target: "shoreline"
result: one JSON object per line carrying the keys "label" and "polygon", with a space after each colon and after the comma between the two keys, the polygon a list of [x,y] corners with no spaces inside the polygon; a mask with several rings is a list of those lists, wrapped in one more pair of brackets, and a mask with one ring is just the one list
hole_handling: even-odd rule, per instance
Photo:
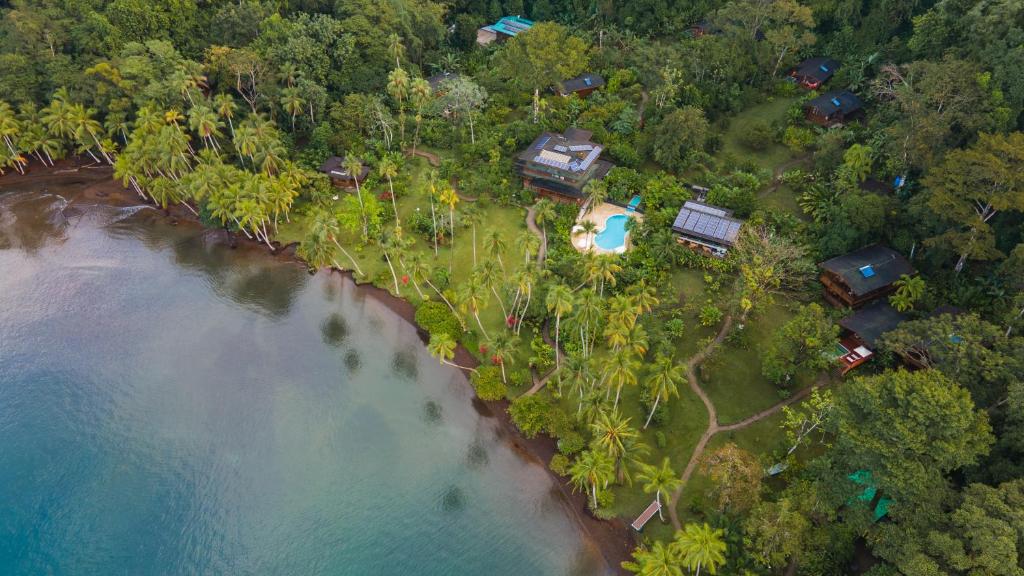
{"label": "shoreline", "polygon": [[[587,511],[586,494],[573,491],[567,479],[554,473],[547,465],[557,450],[556,440],[544,435],[531,439],[523,437],[508,413],[509,400],[484,401],[473,395],[473,408],[482,416],[496,419],[502,439],[524,460],[542,467],[553,481],[561,501],[581,532],[582,539],[603,557],[608,574],[629,574],[621,568],[621,561],[629,560],[637,537],[622,519],[598,520]],[[0,178],[0,192],[10,184],[39,184],[83,185],[80,195],[69,199],[69,207],[84,200],[106,205],[121,207],[144,205],[153,206],[114,180],[111,167],[80,163],[72,159],[58,161],[54,167],[45,167],[36,162],[30,162],[25,174],[10,173]],[[412,303],[368,282],[359,283],[351,272],[331,268],[330,272],[339,274],[372,297],[415,328],[424,344],[430,336],[415,322],[415,308]],[[230,248],[258,249],[266,255],[290,261],[307,269],[306,265],[295,253],[295,244],[279,245],[273,253],[262,243],[235,233],[220,234]],[[185,208],[175,205],[165,209],[154,207],[175,225],[183,224],[214,232],[224,232],[203,225],[196,216]],[[481,364],[461,343],[456,349],[455,363],[475,367]],[[463,371],[463,382],[472,389],[468,378]]]}

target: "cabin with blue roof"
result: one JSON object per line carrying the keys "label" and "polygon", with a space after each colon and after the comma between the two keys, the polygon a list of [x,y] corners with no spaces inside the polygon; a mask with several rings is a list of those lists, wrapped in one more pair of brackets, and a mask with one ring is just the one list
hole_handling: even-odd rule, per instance
{"label": "cabin with blue roof", "polygon": [[901,253],[879,244],[874,244],[825,261],[818,265],[822,272],[820,279],[824,287],[824,296],[827,301],[837,307],[859,308],[873,301],[884,297],[895,291],[895,283],[903,275],[913,276],[916,272],[912,265]]}
{"label": "cabin with blue roof", "polygon": [[817,57],[805,60],[790,70],[789,74],[789,78],[799,84],[803,87],[812,90],[820,87],[831,78],[839,67],[839,63],[834,59],[822,57]]}
{"label": "cabin with blue roof", "polygon": [[528,19],[517,16],[505,16],[495,23],[478,29],[477,38],[477,44],[480,46],[485,46],[495,42],[501,43],[529,29],[533,26],[534,22]]}
{"label": "cabin with blue roof", "polygon": [[599,74],[587,72],[578,76],[560,82],[555,88],[556,93],[563,97],[567,97],[574,94],[583,98],[605,85],[605,79]]}

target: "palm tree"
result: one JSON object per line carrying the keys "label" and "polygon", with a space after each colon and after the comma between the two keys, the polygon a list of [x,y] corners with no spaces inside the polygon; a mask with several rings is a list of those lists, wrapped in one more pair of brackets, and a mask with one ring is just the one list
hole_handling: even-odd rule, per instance
{"label": "palm tree", "polygon": [[640,465],[640,471],[637,475],[638,480],[644,483],[643,488],[644,492],[648,494],[654,492],[659,506],[659,517],[664,522],[664,518],[661,507],[661,497],[662,493],[671,493],[683,482],[672,469],[670,463],[670,459],[666,456],[662,462],[661,467],[647,464]]}
{"label": "palm tree", "polygon": [[677,533],[674,543],[677,547],[684,563],[690,570],[696,570],[696,576],[700,575],[702,568],[706,567],[708,572],[712,575],[716,574],[717,568],[726,562],[725,554],[727,547],[723,539],[724,531],[720,529],[712,529],[706,522],[701,525],[690,523],[685,526],[684,530]]}
{"label": "palm tree", "polygon": [[439,359],[440,363],[449,365],[457,368],[476,373],[476,369],[469,367],[460,365],[452,362],[455,352],[456,343],[448,333],[439,333],[437,334],[432,334],[428,346],[428,350],[431,355]]}
{"label": "palm tree", "polygon": [[588,212],[593,211],[596,207],[604,202],[607,197],[607,182],[603,179],[591,179],[584,187],[582,191],[587,200]]}
{"label": "palm tree", "polygon": [[[354,257],[338,242],[337,238],[339,231],[339,226],[336,218],[325,210],[321,208],[315,208],[311,215],[310,224],[309,235],[317,241],[327,241],[331,243],[348,258],[356,272],[361,276],[364,275]],[[332,257],[332,262],[336,268],[342,269],[343,267],[334,262]]]}
{"label": "palm tree", "polygon": [[460,298],[463,303],[470,311],[473,315],[484,338],[489,338],[488,334],[482,324],[479,314],[480,309],[485,306],[488,298],[488,293],[485,283],[479,274],[473,273],[463,287]]}
{"label": "palm tree", "polygon": [[605,488],[614,476],[614,464],[605,452],[594,450],[588,450],[581,453],[570,468],[570,477],[575,489],[585,490],[590,492],[592,500],[592,509],[598,509],[598,490]]}
{"label": "palm tree", "polygon": [[592,379],[591,361],[581,355],[575,354],[570,354],[566,357],[563,369],[566,375],[565,379],[568,383],[570,388],[570,392],[577,395],[579,397],[577,415],[582,409],[582,405],[585,392],[589,389]]}
{"label": "palm tree", "polygon": [[574,317],[574,321],[578,326],[580,333],[581,349],[585,357],[591,354],[596,337],[591,338],[591,329],[598,325],[603,315],[603,301],[595,290],[587,288],[577,294],[577,305]]}
{"label": "palm tree", "polygon": [[233,98],[228,94],[221,93],[214,96],[214,105],[219,116],[225,119],[228,123],[233,140],[235,132],[233,125],[233,118],[237,109],[237,105]]}
{"label": "palm tree", "polygon": [[592,260],[592,267],[587,273],[595,282],[599,280],[599,293],[603,298],[603,290],[606,282],[612,286],[616,286],[616,274],[622,271],[622,267],[617,263],[615,256],[600,255]]}
{"label": "palm tree", "polygon": [[638,457],[649,452],[647,446],[639,441],[639,432],[630,425],[630,418],[621,416],[615,408],[610,411],[601,411],[591,425],[591,429],[594,437],[593,446],[602,450],[614,461],[618,481],[631,480],[625,465],[627,461],[635,462]]}
{"label": "palm tree", "polygon": [[627,295],[623,294],[619,294],[609,299],[608,316],[610,323],[618,322],[630,329],[635,325],[638,317],[637,306],[633,300]]}
{"label": "palm tree", "polygon": [[392,33],[388,38],[388,53],[396,60],[396,68],[401,69],[400,59],[404,55],[406,50],[401,38],[397,33]]}
{"label": "palm tree", "polygon": [[654,287],[648,285],[645,280],[641,280],[627,288],[626,293],[632,300],[636,308],[636,314],[638,315],[646,313],[650,313],[659,302],[656,295],[657,291]]}
{"label": "palm tree", "polygon": [[494,362],[500,366],[501,370],[503,383],[507,384],[507,380],[505,366],[513,362],[518,339],[515,335],[506,330],[493,337],[488,340],[488,348]]}
{"label": "palm tree", "polygon": [[633,561],[622,562],[622,566],[640,576],[682,576],[681,560],[675,546],[671,543],[667,545],[660,540],[656,540],[650,549],[640,548],[635,549],[633,553]]}
{"label": "palm tree", "polygon": [[411,101],[416,108],[416,128],[412,150],[415,156],[418,141],[418,137],[422,121],[423,110],[432,97],[432,91],[429,82],[421,78],[417,78],[411,82],[410,93],[410,97]]}
{"label": "palm tree", "polygon": [[560,322],[562,317],[572,311],[574,304],[574,297],[572,291],[564,283],[558,282],[549,289],[546,299],[546,306],[549,311],[554,312],[556,316],[555,339],[556,371],[560,366],[560,347],[559,343],[560,333]]}
{"label": "palm tree", "polygon": [[206,106],[195,106],[189,110],[189,126],[194,132],[200,136],[203,141],[206,148],[220,149],[217,141],[217,137],[221,136],[221,129],[223,125],[219,120],[215,112]]}
{"label": "palm tree", "polygon": [[350,154],[345,157],[344,162],[344,168],[353,179],[355,184],[362,222],[362,236],[365,243],[368,237],[368,222],[366,214],[360,186],[359,177],[362,172],[363,164],[361,160],[358,156]]}
{"label": "palm tree", "polygon": [[381,249],[393,278],[394,286],[396,295],[400,295],[400,289],[396,273],[392,261],[391,254],[400,249],[397,241],[401,230],[396,228],[394,236],[390,236],[383,238],[380,242]]}
{"label": "palm tree", "polygon": [[73,126],[76,139],[85,147],[88,140],[92,140],[89,149],[94,144],[109,165],[113,165],[113,161],[108,154],[106,148],[99,139],[98,135],[102,132],[102,128],[98,121],[93,118],[96,112],[94,109],[87,109],[81,104],[70,104],[70,118]]}
{"label": "palm tree", "polygon": [[389,186],[389,190],[395,218],[396,226],[400,226],[400,219],[398,214],[395,194],[393,184],[393,178],[398,175],[398,163],[392,155],[386,154],[379,160],[378,169],[379,174],[387,180]]}
{"label": "palm tree", "polygon": [[588,252],[594,248],[591,242],[591,238],[597,229],[597,225],[592,221],[588,219],[583,221],[580,225],[580,230],[575,233],[585,235],[586,245]]}
{"label": "palm tree", "polygon": [[543,198],[536,203],[534,210],[534,221],[541,227],[542,233],[542,242],[545,247],[547,246],[547,238],[546,225],[555,218],[556,214],[553,203],[548,198]]}
{"label": "palm tree", "polygon": [[400,139],[404,147],[405,109],[405,101],[409,97],[410,85],[410,78],[408,74],[404,69],[398,67],[389,73],[386,90],[399,105],[399,113]]}
{"label": "palm tree", "polygon": [[[15,114],[14,110],[7,102],[0,100],[0,138],[2,138],[10,153],[8,158],[21,158],[20,152],[14,147],[14,140],[18,138],[22,128],[21,124]],[[22,162],[14,162],[16,169],[23,175]]]}
{"label": "palm tree", "polygon": [[420,254],[414,253],[409,260],[409,271],[415,285],[418,280],[423,280],[442,300],[448,306],[452,313],[458,320],[464,332],[466,328],[465,321],[457,309],[438,287],[430,280],[430,271],[423,258]]}
{"label": "palm tree", "polygon": [[684,366],[676,363],[672,357],[659,355],[649,380],[650,391],[654,398],[654,402],[651,411],[644,424],[644,429],[647,428],[661,400],[668,401],[672,395],[679,396],[678,385],[685,379],[685,370]]}
{"label": "palm tree", "polygon": [[475,204],[468,204],[463,211],[462,217],[462,221],[471,227],[472,239],[472,244],[473,266],[476,267],[478,262],[477,253],[477,226],[482,222],[483,214]]}
{"label": "palm tree", "polygon": [[292,132],[294,133],[295,129],[295,120],[298,114],[302,113],[305,103],[301,97],[298,88],[290,86],[282,90],[282,94],[280,102],[283,109],[290,115]]}
{"label": "palm tree", "polygon": [[439,198],[440,202],[448,206],[449,212],[450,243],[449,248],[450,252],[449,269],[449,273],[451,272],[454,255],[455,217],[455,208],[460,199],[454,189],[450,186],[446,186],[441,192]]}
{"label": "palm tree", "polygon": [[540,244],[540,239],[529,230],[524,230],[517,236],[515,244],[523,248],[524,254],[524,265],[528,267],[531,256],[537,251]]}
{"label": "palm tree", "polygon": [[496,258],[502,270],[503,277],[506,273],[505,267],[500,254],[508,248],[499,230],[495,228],[490,228],[486,234],[483,241],[483,245],[488,254],[492,258]]}
{"label": "palm tree", "polygon": [[617,404],[620,398],[621,390],[624,385],[636,385],[637,381],[636,371],[639,365],[631,350],[624,348],[613,352],[606,360],[605,371],[605,376],[608,380],[610,385],[615,386],[616,390],[615,401],[612,408],[617,408]]}

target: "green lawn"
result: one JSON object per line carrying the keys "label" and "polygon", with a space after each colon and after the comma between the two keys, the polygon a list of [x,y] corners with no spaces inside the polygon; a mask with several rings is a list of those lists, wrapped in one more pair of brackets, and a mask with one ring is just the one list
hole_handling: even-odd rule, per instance
{"label": "green lawn", "polygon": [[797,101],[797,97],[775,97],[769,101],[749,108],[730,118],[728,126],[722,134],[722,147],[718,155],[725,157],[731,157],[740,161],[749,161],[766,170],[770,171],[791,159],[793,155],[789,149],[780,144],[772,143],[763,150],[754,151],[741,144],[741,138],[752,122],[765,122],[770,124],[783,121],[789,108]]}

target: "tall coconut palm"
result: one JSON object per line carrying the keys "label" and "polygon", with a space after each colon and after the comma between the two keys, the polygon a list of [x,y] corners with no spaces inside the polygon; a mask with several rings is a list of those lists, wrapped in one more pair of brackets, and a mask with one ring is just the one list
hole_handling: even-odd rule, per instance
{"label": "tall coconut palm", "polygon": [[448,207],[449,213],[450,245],[449,273],[451,272],[453,263],[455,247],[454,248],[455,225],[455,209],[460,200],[454,189],[450,186],[446,186],[441,192],[439,198],[440,202]]}
{"label": "tall coconut palm", "polygon": [[584,395],[589,389],[593,380],[590,360],[578,354],[568,354],[563,365],[565,376],[564,381],[568,384],[570,392],[578,397],[578,406],[577,415],[582,409]]}
{"label": "tall coconut palm", "polygon": [[560,324],[562,317],[572,312],[574,304],[574,296],[570,288],[563,283],[559,282],[551,287],[548,292],[545,303],[548,311],[554,313],[556,317],[555,332],[555,344],[556,370],[561,367],[560,358]]}
{"label": "tall coconut palm", "polygon": [[297,116],[303,112],[305,102],[301,96],[298,88],[290,86],[283,89],[281,95],[280,103],[283,109],[290,115],[291,125],[291,129],[294,134],[295,131],[295,121]]}
{"label": "tall coconut palm", "polygon": [[633,551],[633,561],[622,562],[622,566],[640,576],[682,576],[682,562],[674,544],[667,544],[657,539],[650,548],[638,548]]}
{"label": "tall coconut palm", "polygon": [[[22,128],[21,123],[17,117],[14,110],[7,102],[0,100],[0,137],[8,149],[9,153],[9,158],[21,157],[20,151],[15,148],[14,142],[19,138]],[[24,173],[21,162],[14,162],[16,168],[20,173]]]}
{"label": "tall coconut palm", "polygon": [[395,292],[396,295],[400,295],[400,290],[396,273],[392,261],[392,255],[400,249],[397,241],[399,232],[397,229],[395,235],[385,237],[379,242],[384,256],[393,279]]}
{"label": "tall coconut palm", "polygon": [[364,242],[368,239],[368,221],[362,196],[359,178],[363,168],[363,164],[360,158],[354,154],[350,154],[345,157],[343,165],[345,169],[353,179],[356,189],[358,204],[359,202],[362,224],[362,235]]}
{"label": "tall coconut palm", "polygon": [[88,142],[89,149],[94,144],[109,166],[114,164],[108,153],[106,148],[100,140],[99,136],[102,132],[102,128],[98,121],[93,118],[97,112],[93,109],[87,109],[81,104],[71,104],[69,113],[74,129],[75,137],[85,148]]}
{"label": "tall coconut palm", "polygon": [[671,468],[670,459],[665,457],[660,466],[645,464],[641,465],[637,477],[643,484],[643,489],[645,493],[649,494],[653,492],[659,505],[659,517],[664,522],[664,518],[661,507],[661,497],[662,493],[671,493],[683,482]]}
{"label": "tall coconut palm", "polygon": [[488,292],[485,281],[477,274],[474,272],[463,286],[460,295],[460,299],[465,307],[472,313],[484,338],[490,338],[482,323],[479,314],[481,308],[486,305],[488,298]]}
{"label": "tall coconut palm", "polygon": [[[317,207],[312,210],[310,221],[309,235],[315,239],[328,241],[344,255],[351,263],[353,268],[360,276],[364,275],[356,260],[338,241],[339,227],[337,219],[325,209]],[[342,269],[343,267],[334,262],[332,262],[336,268]]]}
{"label": "tall coconut palm", "polygon": [[414,283],[418,280],[424,281],[442,300],[448,306],[452,313],[458,320],[463,330],[466,331],[466,324],[462,316],[450,300],[430,279],[430,270],[422,256],[415,252],[409,259],[409,272],[413,279]]}
{"label": "tall coconut palm", "polygon": [[531,258],[538,250],[540,243],[540,239],[529,230],[523,230],[517,237],[514,244],[522,248],[524,255],[524,265],[529,267],[529,262]]}
{"label": "tall coconut palm", "polygon": [[543,198],[536,203],[534,210],[534,221],[541,227],[542,233],[542,242],[543,246],[547,247],[547,224],[555,219],[556,213],[553,203],[548,198]]}
{"label": "tall coconut palm", "polygon": [[622,271],[622,267],[618,264],[616,256],[600,255],[592,260],[592,268],[587,271],[588,276],[598,283],[599,293],[603,298],[603,292],[606,282],[612,286],[616,286],[616,275]]}
{"label": "tall coconut palm", "polygon": [[646,454],[649,450],[645,444],[639,442],[639,432],[630,425],[630,418],[622,416],[614,407],[612,411],[602,411],[591,425],[594,447],[602,450],[614,461],[617,479],[620,483],[624,480],[631,481],[626,465],[627,461],[636,462],[638,457]]}
{"label": "tall coconut palm", "polygon": [[707,568],[708,573],[715,575],[718,568],[726,563],[725,553],[728,547],[723,539],[724,531],[720,529],[713,529],[706,523],[699,525],[694,522],[686,525],[682,531],[678,532],[674,543],[678,549],[684,564],[691,570],[696,570],[695,576],[699,576],[703,568]]}
{"label": "tall coconut palm", "polygon": [[501,370],[503,383],[507,384],[506,365],[510,364],[514,361],[518,338],[506,329],[488,340],[488,349],[491,355],[492,361],[500,366]]}
{"label": "tall coconut palm", "polygon": [[590,492],[592,509],[596,510],[598,506],[598,495],[599,489],[604,489],[614,477],[614,464],[610,457],[604,452],[597,450],[588,450],[581,453],[570,468],[570,478],[575,488]]}
{"label": "tall coconut palm", "polygon": [[602,319],[604,310],[603,301],[594,289],[584,289],[577,294],[577,305],[574,316],[574,321],[579,328],[582,354],[586,357],[591,354],[596,338],[591,336],[592,330],[596,329]]}
{"label": "tall coconut palm", "polygon": [[637,379],[636,372],[639,366],[639,362],[635,358],[631,350],[624,348],[614,351],[607,359],[605,365],[605,375],[610,385],[615,387],[616,391],[615,400],[613,407],[617,408],[618,403],[623,385],[637,385]]}
{"label": "tall coconut palm", "polygon": [[393,184],[393,178],[398,175],[398,164],[395,158],[391,154],[386,154],[380,160],[378,166],[378,173],[387,180],[395,218],[396,226],[400,226],[400,220],[397,208],[396,197]]}
{"label": "tall coconut palm", "polygon": [[195,106],[189,110],[189,127],[204,141],[204,146],[208,148],[219,149],[219,144],[217,138],[221,136],[221,129],[223,125],[219,120],[215,112],[206,106]]}
{"label": "tall coconut palm", "polygon": [[685,378],[685,369],[683,365],[677,364],[673,358],[666,356],[659,355],[656,361],[648,381],[651,393],[654,397],[654,403],[644,425],[644,430],[648,427],[653,416],[656,411],[660,401],[668,402],[672,395],[679,396],[678,386]]}
{"label": "tall coconut palm", "polygon": [[405,103],[409,96],[410,88],[411,84],[409,74],[403,69],[398,67],[389,73],[386,87],[388,94],[398,103],[399,111],[400,141],[404,147],[405,112]]}
{"label": "tall coconut palm", "polygon": [[627,295],[623,294],[618,294],[609,299],[608,311],[609,323],[618,322],[630,329],[635,325],[639,315],[637,311],[637,307],[633,300]]}
{"label": "tall coconut palm", "polygon": [[597,225],[592,221],[588,219],[583,221],[580,225],[580,230],[575,233],[584,235],[585,239],[585,245],[588,252],[593,250],[593,245],[591,240],[597,229]]}
{"label": "tall coconut palm", "polygon": [[463,223],[469,225],[471,229],[472,239],[472,246],[473,266],[476,267],[478,263],[477,250],[477,226],[482,222],[483,214],[479,208],[474,204],[468,204],[462,214],[462,219]]}
{"label": "tall coconut palm", "polygon": [[411,82],[410,91],[410,99],[413,105],[416,109],[416,128],[412,150],[414,156],[416,152],[424,108],[430,101],[432,97],[432,90],[429,83],[422,78],[417,78]]}
{"label": "tall coconut palm", "polygon": [[395,59],[396,64],[396,68],[401,69],[401,57],[405,55],[406,50],[405,46],[402,42],[402,37],[395,33],[391,33],[387,39],[388,45],[388,54]]}
{"label": "tall coconut palm", "polygon": [[233,124],[233,118],[237,109],[237,105],[234,99],[229,94],[221,93],[214,96],[214,105],[218,115],[226,120],[229,126],[230,132],[233,140],[235,135],[235,130]]}
{"label": "tall coconut palm", "polygon": [[500,266],[504,277],[506,270],[501,255],[508,247],[500,232],[497,228],[491,228],[485,235],[483,241],[483,245],[489,256],[496,259]]}
{"label": "tall coconut palm", "polygon": [[626,289],[626,295],[629,296],[636,308],[636,314],[639,315],[646,313],[650,313],[659,302],[656,289],[648,284],[645,280],[641,280]]}
{"label": "tall coconut palm", "polygon": [[497,270],[497,264],[489,260],[474,268],[474,274],[477,274],[488,287],[500,306],[504,318],[508,318],[509,314],[506,308],[502,297],[496,289],[500,286],[504,291],[505,287],[503,281]]}
{"label": "tall coconut palm", "polygon": [[607,187],[607,182],[602,179],[591,179],[584,187],[582,191],[587,200],[588,212],[592,211],[598,206],[604,202],[607,197],[608,192]]}
{"label": "tall coconut palm", "polygon": [[412,252],[402,261],[403,267],[421,300],[426,300],[427,296],[422,292],[419,281],[427,272],[426,264],[421,254],[417,252]]}
{"label": "tall coconut palm", "polygon": [[452,361],[455,355],[456,343],[448,333],[439,333],[437,334],[432,334],[428,346],[428,350],[431,355],[439,359],[440,363],[449,365],[457,368],[475,373],[477,370],[473,368],[457,364]]}

